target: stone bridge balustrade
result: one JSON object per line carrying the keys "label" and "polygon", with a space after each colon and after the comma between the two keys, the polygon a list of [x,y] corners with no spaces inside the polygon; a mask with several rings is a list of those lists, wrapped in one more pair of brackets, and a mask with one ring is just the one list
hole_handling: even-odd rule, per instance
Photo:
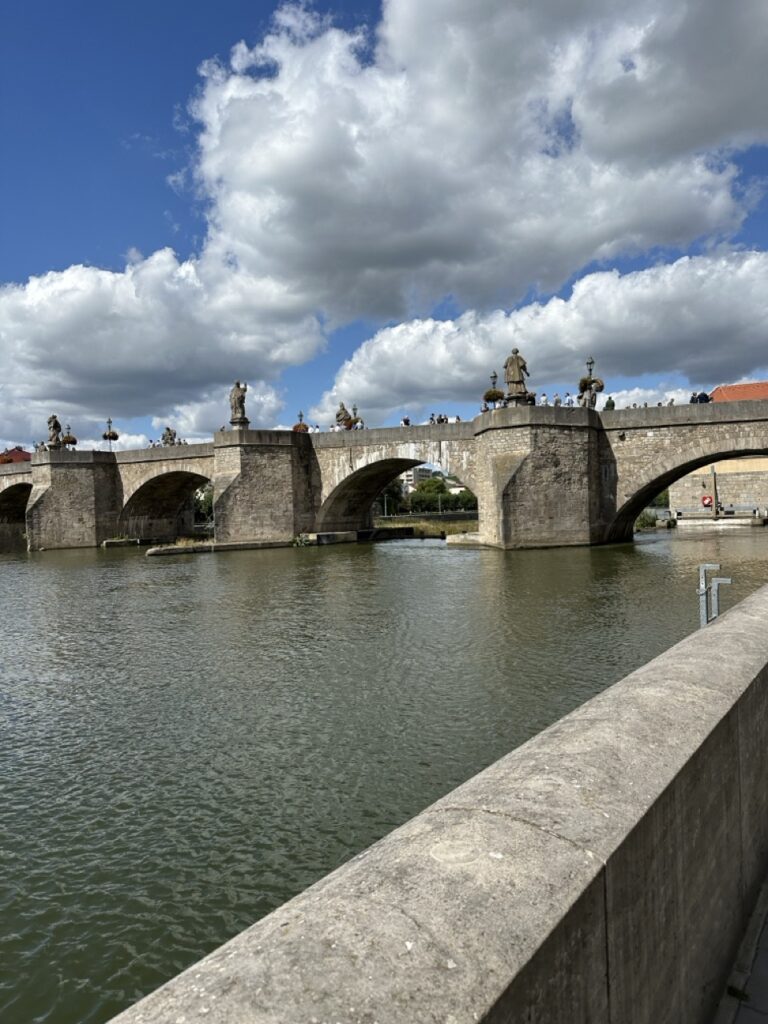
{"label": "stone bridge balustrade", "polygon": [[631,539],[634,519],[659,491],[697,467],[723,459],[768,453],[768,401],[751,401],[602,412],[581,408],[523,407],[494,410],[465,423],[315,434],[241,429],[216,433],[213,443],[122,452],[55,451],[35,454],[29,464],[0,466],[0,546],[16,545],[23,533],[22,504],[29,549],[90,546],[117,535],[169,540],[190,529],[193,492],[208,480],[213,482],[215,538],[219,542],[286,541],[301,533],[361,530],[370,525],[371,506],[378,493],[403,470],[424,463],[437,464],[460,479],[478,496],[478,543],[506,548],[595,544]]}

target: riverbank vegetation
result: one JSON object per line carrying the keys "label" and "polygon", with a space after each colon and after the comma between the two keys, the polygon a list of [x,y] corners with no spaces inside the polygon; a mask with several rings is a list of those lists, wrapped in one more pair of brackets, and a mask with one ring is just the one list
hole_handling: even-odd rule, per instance
{"label": "riverbank vegetation", "polygon": [[439,537],[456,534],[478,532],[478,521],[474,519],[448,520],[440,518],[416,518],[410,516],[406,518],[384,518],[378,517],[373,520],[375,528],[392,529],[404,526],[413,527],[415,536],[432,537]]}
{"label": "riverbank vegetation", "polygon": [[393,515],[463,511],[473,511],[477,509],[477,499],[473,492],[462,486],[459,481],[437,474],[419,481],[414,490],[407,493],[400,478],[393,481],[381,492],[374,505],[374,515]]}

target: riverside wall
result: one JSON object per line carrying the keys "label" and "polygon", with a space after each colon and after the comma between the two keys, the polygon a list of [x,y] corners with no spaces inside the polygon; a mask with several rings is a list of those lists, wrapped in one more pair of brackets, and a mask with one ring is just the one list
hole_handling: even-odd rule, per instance
{"label": "riverside wall", "polygon": [[694,634],[571,713],[113,1020],[118,1024],[278,1024],[502,1024],[704,1024],[712,1018],[768,861],[768,589],[764,587],[704,630]]}

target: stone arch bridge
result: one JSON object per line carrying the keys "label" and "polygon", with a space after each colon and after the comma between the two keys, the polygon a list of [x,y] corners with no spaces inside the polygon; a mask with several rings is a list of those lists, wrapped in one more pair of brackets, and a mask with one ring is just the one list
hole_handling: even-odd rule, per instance
{"label": "stone arch bridge", "polygon": [[466,423],[319,434],[236,430],[219,432],[209,444],[118,452],[57,451],[34,454],[30,463],[0,465],[0,549],[24,544],[31,550],[97,545],[114,536],[167,541],[191,530],[194,492],[209,481],[213,484],[215,537],[219,542],[288,541],[299,533],[362,530],[371,526],[371,503],[386,484],[410,467],[429,462],[458,477],[478,496],[480,543],[504,548],[594,544],[630,540],[634,519],[657,493],[697,467],[728,458],[768,454],[768,402],[754,401],[602,412],[584,409],[526,407],[495,410]]}

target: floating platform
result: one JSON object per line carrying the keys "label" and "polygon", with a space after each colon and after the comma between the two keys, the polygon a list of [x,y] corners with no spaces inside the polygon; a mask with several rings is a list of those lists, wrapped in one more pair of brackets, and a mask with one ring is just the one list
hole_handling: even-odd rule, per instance
{"label": "floating platform", "polygon": [[768,518],[762,516],[746,515],[722,515],[715,517],[706,514],[698,515],[679,516],[675,521],[678,529],[713,529],[720,530],[725,529],[763,527],[768,523]]}

